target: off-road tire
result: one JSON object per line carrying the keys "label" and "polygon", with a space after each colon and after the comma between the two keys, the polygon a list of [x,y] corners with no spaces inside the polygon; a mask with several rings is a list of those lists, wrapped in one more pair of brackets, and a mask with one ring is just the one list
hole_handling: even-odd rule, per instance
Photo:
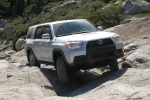
{"label": "off-road tire", "polygon": [[33,52],[32,51],[29,53],[28,60],[30,66],[35,66],[40,67],[40,64],[37,60]]}
{"label": "off-road tire", "polygon": [[115,72],[113,71],[118,71],[119,69],[119,68],[118,64],[117,59],[113,59],[110,64],[109,67],[110,65],[110,71]]}
{"label": "off-road tire", "polygon": [[63,56],[62,58],[61,56],[57,58],[57,60],[56,64],[58,76],[61,82],[66,84],[67,83],[70,81],[68,73],[67,67],[64,61]]}

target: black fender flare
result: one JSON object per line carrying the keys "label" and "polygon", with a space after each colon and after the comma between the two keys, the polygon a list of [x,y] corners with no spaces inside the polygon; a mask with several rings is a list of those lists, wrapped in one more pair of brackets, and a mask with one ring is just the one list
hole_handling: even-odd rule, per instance
{"label": "black fender flare", "polygon": [[[54,62],[54,54],[55,52],[59,52],[62,56],[64,60],[68,67],[69,65],[69,63],[68,63],[62,50],[60,49],[53,49],[52,55],[53,61]],[[56,64],[54,64],[54,65],[55,65]]]}
{"label": "black fender flare", "polygon": [[32,51],[35,57],[36,57],[34,52],[32,48],[31,47],[27,47],[26,49],[27,57],[28,62],[29,61],[28,57],[29,55],[27,51]]}

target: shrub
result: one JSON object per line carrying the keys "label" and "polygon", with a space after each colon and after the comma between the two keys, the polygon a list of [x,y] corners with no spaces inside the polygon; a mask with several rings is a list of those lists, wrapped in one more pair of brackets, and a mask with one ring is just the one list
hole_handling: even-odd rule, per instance
{"label": "shrub", "polygon": [[0,29],[0,37],[1,37],[3,33],[3,29]]}
{"label": "shrub", "polygon": [[[106,28],[119,24],[122,19],[120,15],[122,11],[122,2],[124,1],[120,1],[120,3],[115,4],[110,2],[110,0],[108,0],[105,2],[98,0],[94,1],[96,2],[87,2],[81,5],[73,5],[69,4],[56,10],[55,12],[42,14],[43,15],[37,15],[31,14],[33,15],[27,15],[30,14],[31,12],[31,11],[34,7],[32,9],[31,5],[32,6],[35,4],[31,4],[29,8],[24,10],[27,11],[24,15],[26,15],[27,16],[21,17],[19,17],[15,19],[15,20],[11,22],[11,24],[16,26],[13,32],[13,41],[15,41],[21,36],[26,34],[29,26],[41,23],[54,21],[59,20],[77,19],[87,19],[89,20],[97,26],[101,25],[105,28]],[[56,2],[53,0],[51,0],[51,4],[49,3],[48,5],[44,6],[45,8],[43,9],[49,9],[47,8],[51,7],[59,2],[60,4],[61,2],[61,0],[55,0],[58,2]],[[107,3],[112,4],[108,7],[106,7],[106,3]]]}
{"label": "shrub", "polygon": [[3,16],[9,16],[13,14],[12,10],[10,6],[9,0],[0,0],[0,15]]}
{"label": "shrub", "polygon": [[102,24],[105,28],[114,26],[118,24],[119,24],[122,19],[120,16],[121,13],[123,9],[122,5],[121,4],[123,3],[119,3],[117,4],[111,4],[111,5],[100,10],[99,11],[99,17],[102,22]]}
{"label": "shrub", "polygon": [[140,13],[133,16],[137,17],[143,17],[150,16],[150,13]]}
{"label": "shrub", "polygon": [[13,30],[13,36],[12,39],[14,44],[18,39],[19,38],[22,36],[27,34],[27,29],[28,31],[29,24],[18,24]]}
{"label": "shrub", "polygon": [[105,3],[108,3],[113,0],[101,0]]}
{"label": "shrub", "polygon": [[23,0],[18,0],[14,1],[16,2],[14,7],[14,11],[15,15],[19,15],[22,16],[25,6],[25,1]]}
{"label": "shrub", "polygon": [[18,24],[23,24],[23,18],[19,16],[20,17],[18,17],[14,19],[13,20],[11,23],[11,25],[15,25],[16,26]]}
{"label": "shrub", "polygon": [[44,9],[42,10],[46,10],[52,8],[61,4],[62,3],[64,2],[55,1],[57,2],[50,2],[42,8]]}

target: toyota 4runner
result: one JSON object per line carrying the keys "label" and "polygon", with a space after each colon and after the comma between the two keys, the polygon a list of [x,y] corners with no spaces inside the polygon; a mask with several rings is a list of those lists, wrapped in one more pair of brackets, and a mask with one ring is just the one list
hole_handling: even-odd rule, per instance
{"label": "toyota 4runner", "polygon": [[84,69],[88,69],[97,67],[101,67],[109,65],[111,71],[115,71],[119,70],[117,59],[124,56],[123,45],[123,44],[118,35],[114,33],[108,32],[100,31],[92,24],[87,20],[85,19],[79,19],[77,20],[71,20],[59,21],[47,23],[36,25],[29,27],[26,40],[26,44],[25,49],[28,61],[31,66],[41,66],[39,65],[43,63],[46,64],[52,64],[56,68],[59,78],[61,82],[65,83],[69,82],[70,77],[72,72],[76,70]]}

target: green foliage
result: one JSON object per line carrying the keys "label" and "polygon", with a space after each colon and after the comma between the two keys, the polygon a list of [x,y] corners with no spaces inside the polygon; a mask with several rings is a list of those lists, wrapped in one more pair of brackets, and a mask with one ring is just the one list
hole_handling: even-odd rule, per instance
{"label": "green foliage", "polygon": [[[124,16],[121,14],[123,9],[122,6],[122,4],[124,0],[120,0],[120,2],[116,4],[111,1],[113,0],[96,0],[92,2],[89,1],[83,4],[79,5],[73,5],[69,4],[59,8],[60,9],[56,9],[56,11],[50,13],[40,14],[40,15],[38,14],[42,12],[40,11],[46,10],[61,4],[66,1],[69,1],[67,0],[16,0],[16,1],[13,6],[13,9],[10,5],[10,1],[13,1],[11,0],[0,0],[0,17],[11,15],[14,13],[15,15],[15,19],[13,20],[9,26],[13,25],[15,27],[13,31],[13,44],[20,36],[28,34],[27,33],[28,27],[33,25],[42,23],[56,21],[60,20],[77,19],[87,19],[93,23],[94,25],[99,26],[101,25],[102,27],[107,28],[111,27],[120,23],[123,19],[128,17],[129,16]],[[141,13],[134,16],[137,17],[150,16],[150,13]],[[2,31],[0,31],[0,36],[2,33]],[[23,1],[28,1],[28,3],[26,2]],[[145,0],[148,1],[150,0]],[[16,15],[17,13],[17,17]]]}
{"label": "green foliage", "polygon": [[35,14],[35,4],[30,4],[30,6],[25,7],[24,11],[24,15],[27,14],[27,15],[34,14]]}
{"label": "green foliage", "polygon": [[3,33],[3,30],[1,28],[0,31],[0,38]]}
{"label": "green foliage", "polygon": [[61,4],[66,0],[62,0],[61,2],[56,0],[57,1],[52,1],[47,4],[48,5],[43,6],[43,10],[46,10],[52,8]]}
{"label": "green foliage", "polygon": [[112,4],[108,5],[108,8],[107,6],[103,9],[99,10],[99,18],[101,19],[102,23],[102,24],[105,28],[114,26],[115,25],[119,24],[122,19],[120,15],[123,9],[121,4],[123,3],[120,4]]}
{"label": "green foliage", "polygon": [[[106,28],[119,24],[122,19],[121,15],[122,9],[122,2],[124,1],[120,1],[120,3],[115,4],[111,2],[110,1],[110,0],[104,2],[100,0],[96,0],[95,2],[87,2],[81,5],[73,5],[69,4],[62,7],[58,9],[54,12],[50,13],[46,13],[41,15],[34,15],[35,11],[37,13],[39,13],[34,10],[39,10],[39,12],[43,9],[45,10],[50,8],[54,6],[54,5],[61,4],[62,2],[62,0],[45,0],[41,1],[36,1],[38,2],[42,2],[41,5],[37,5],[42,8],[36,9],[35,8],[36,4],[32,1],[29,6],[25,8],[23,17],[19,17],[12,21],[11,24],[17,26],[14,28],[13,35],[13,41],[15,41],[21,36],[26,34],[27,32],[28,27],[33,25],[42,23],[55,21],[59,20],[78,19],[87,19],[91,21],[94,25],[98,26],[102,25],[105,29]],[[45,5],[46,2],[49,2],[48,5]],[[108,4],[105,3],[109,3],[109,6],[105,6],[108,5]],[[45,6],[42,6],[43,5]]]}
{"label": "green foliage", "polygon": [[25,6],[24,0],[16,0],[15,7],[14,6],[14,11],[15,15],[21,15],[22,16]]}
{"label": "green foliage", "polygon": [[108,3],[113,0],[101,0],[105,3]]}
{"label": "green foliage", "polygon": [[18,17],[11,22],[11,24],[16,26],[18,24],[23,24],[23,20],[25,20],[23,18],[19,16],[20,17]]}
{"label": "green foliage", "polygon": [[18,24],[13,30],[13,34],[14,32],[12,39],[14,43],[18,40],[18,38],[22,36],[27,34],[27,29],[28,31],[29,24]]}
{"label": "green foliage", "polygon": [[8,16],[12,15],[12,10],[10,6],[9,0],[0,0],[0,15]]}
{"label": "green foliage", "polygon": [[30,5],[28,1],[27,3],[28,6],[26,6],[24,13],[31,14],[38,14],[42,12],[44,10],[46,10],[61,4],[65,1],[68,1],[66,0],[37,0],[33,1],[33,0],[30,2]]}
{"label": "green foliage", "polygon": [[143,17],[150,16],[150,13],[141,13],[134,15],[134,17]]}
{"label": "green foliage", "polygon": [[36,0],[35,5],[33,9],[34,10],[36,14],[38,14],[42,11],[42,7],[45,3],[45,0]]}

